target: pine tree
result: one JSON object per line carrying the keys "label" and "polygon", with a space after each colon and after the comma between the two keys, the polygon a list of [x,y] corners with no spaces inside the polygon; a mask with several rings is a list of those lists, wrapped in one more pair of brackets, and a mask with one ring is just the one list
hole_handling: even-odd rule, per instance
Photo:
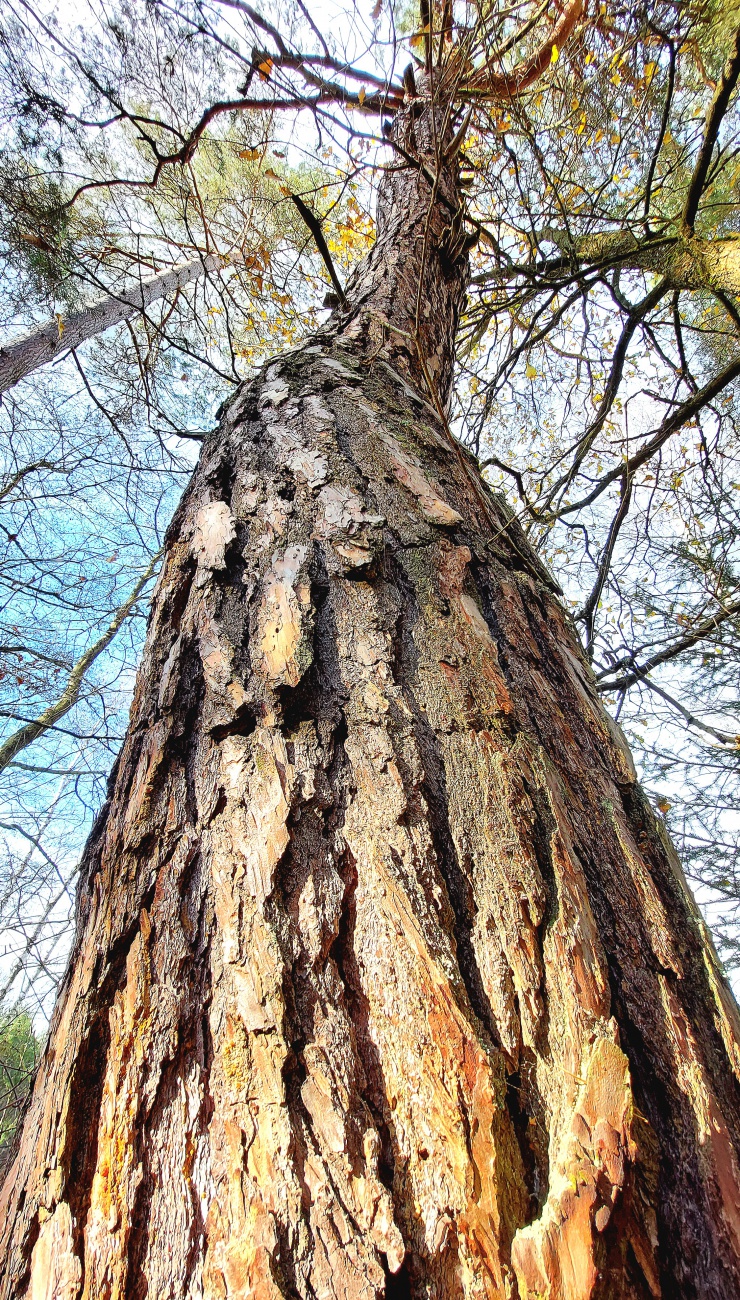
{"label": "pine tree", "polygon": [[377,239],[327,326],[306,344],[270,362],[230,400],[171,525],[125,742],[83,862],[74,950],[0,1207],[3,1297],[378,1297],[727,1298],[740,1286],[740,1023],[672,847],[641,793],[623,737],[602,707],[591,671],[547,570],[446,424],[455,337],[469,272],[454,118],[428,32],[426,71],[414,77],[391,130],[404,164],[387,170],[379,190]]}

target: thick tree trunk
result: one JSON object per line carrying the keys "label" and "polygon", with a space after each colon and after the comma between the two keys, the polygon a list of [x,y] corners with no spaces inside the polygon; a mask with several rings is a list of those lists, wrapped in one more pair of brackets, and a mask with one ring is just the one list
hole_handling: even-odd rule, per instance
{"label": "thick tree trunk", "polygon": [[640,792],[621,734],[603,710],[576,637],[536,556],[421,393],[425,372],[445,397],[466,261],[455,254],[455,177],[448,167],[432,208],[427,176],[408,170],[387,178],[378,246],[351,289],[352,308],[319,340],[270,365],[237,395],[208,445],[171,528],[127,736],[83,863],[75,948],[1,1206],[2,1300],[323,1297],[545,1298],[733,1297],[740,1291],[740,1027],[673,851]]}

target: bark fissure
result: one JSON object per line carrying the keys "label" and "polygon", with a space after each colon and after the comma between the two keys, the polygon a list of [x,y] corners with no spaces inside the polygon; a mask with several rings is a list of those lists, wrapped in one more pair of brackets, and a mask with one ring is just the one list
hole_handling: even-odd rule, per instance
{"label": "bark fissure", "polygon": [[[415,813],[421,819],[428,818],[436,860],[445,883],[460,970],[471,1006],[495,1048],[500,1046],[495,1018],[484,988],[472,940],[475,906],[470,883],[470,863],[460,864],[449,822],[449,803],[443,759],[439,749],[437,735],[425,717],[415,695],[417,657],[412,627],[420,621],[415,589],[399,564],[394,567],[401,603],[394,641],[394,677],[411,712],[413,732],[421,761],[423,773],[419,787],[425,805]],[[407,794],[413,790],[413,774],[404,771],[402,756],[399,765]],[[407,816],[413,818],[415,809],[409,808]]]}
{"label": "bark fissure", "polygon": [[66,1148],[61,1152],[60,1163],[65,1180],[75,1233],[73,1240],[76,1251],[80,1253],[89,1209],[93,1180],[97,1159],[97,1143],[98,1123],[102,1099],[105,1063],[109,1039],[108,1027],[102,1014],[88,1031],[77,1058],[75,1072],[71,1081],[71,1111],[75,1121],[66,1134]]}

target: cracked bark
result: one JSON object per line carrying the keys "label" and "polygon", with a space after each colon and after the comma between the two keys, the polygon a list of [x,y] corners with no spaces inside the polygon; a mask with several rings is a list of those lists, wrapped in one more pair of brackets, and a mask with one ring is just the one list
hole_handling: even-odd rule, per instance
{"label": "cracked bark", "polygon": [[[0,1208],[1,1300],[371,1297],[588,1300],[732,1296],[740,1284],[740,1036],[737,1013],[671,847],[641,794],[621,733],[605,712],[574,632],[541,565],[423,396],[422,362],[443,395],[450,381],[455,320],[465,286],[465,259],[448,256],[457,180],[450,164],[431,214],[426,175],[398,170],[385,182],[378,245],[350,288],[350,307],[310,344],[270,364],[235,396],[204,453],[170,529],[125,742],[82,864],[75,947]],[[427,121],[405,113],[400,124],[428,152]]]}

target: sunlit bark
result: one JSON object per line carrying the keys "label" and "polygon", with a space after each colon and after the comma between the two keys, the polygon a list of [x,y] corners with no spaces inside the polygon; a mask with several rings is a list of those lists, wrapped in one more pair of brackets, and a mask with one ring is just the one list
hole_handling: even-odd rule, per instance
{"label": "sunlit bark", "polygon": [[628,231],[598,233],[573,240],[563,231],[548,229],[542,236],[557,244],[565,258],[565,262],[550,263],[552,275],[560,275],[571,265],[579,270],[591,266],[640,270],[663,277],[667,288],[682,290],[701,290],[740,295],[740,240],[732,237],[713,239],[669,234],[640,239]]}

